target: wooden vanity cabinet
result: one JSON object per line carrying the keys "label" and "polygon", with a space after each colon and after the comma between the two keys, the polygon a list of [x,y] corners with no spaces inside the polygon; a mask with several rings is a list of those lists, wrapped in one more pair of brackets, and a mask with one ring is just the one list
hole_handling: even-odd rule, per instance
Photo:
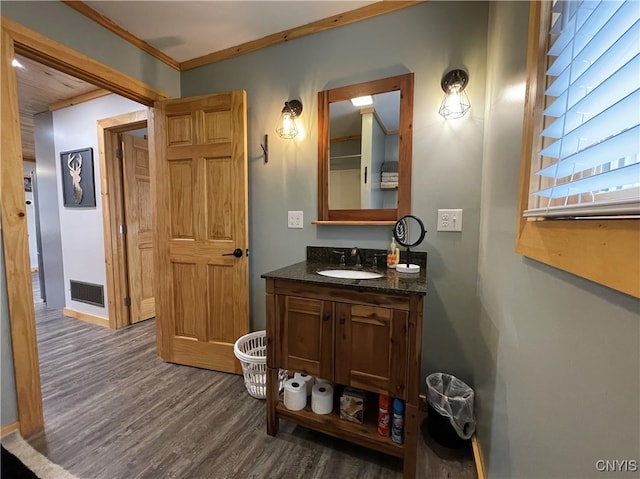
{"label": "wooden vanity cabinet", "polygon": [[344,303],[335,303],[336,332],[335,339],[336,346],[334,368],[336,383],[350,386],[381,394],[385,394],[406,400],[405,381],[407,358],[408,312],[385,308]]}
{"label": "wooden vanity cabinet", "polygon": [[[390,294],[267,278],[266,289],[267,327],[267,433],[276,435],[280,418],[404,459],[404,478],[414,478],[418,433],[418,404],[421,344],[422,340],[422,294]],[[284,405],[278,389],[277,376],[280,368],[293,372],[302,372],[329,380],[336,385],[334,394],[338,395],[340,386],[350,386],[370,392],[377,405],[377,394],[385,394],[405,400],[405,438],[403,446],[377,434],[377,422],[372,417],[362,425],[340,420],[338,410],[328,415],[317,415],[311,411],[310,402],[303,411],[290,411]]]}
{"label": "wooden vanity cabinet", "polygon": [[333,310],[334,306],[332,302],[316,299],[284,295],[278,295],[276,309],[279,313],[278,326],[281,332],[280,336],[281,340],[277,342],[278,349],[277,355],[280,359],[281,368],[291,371],[305,372],[311,375],[323,378],[333,382],[334,332]]}

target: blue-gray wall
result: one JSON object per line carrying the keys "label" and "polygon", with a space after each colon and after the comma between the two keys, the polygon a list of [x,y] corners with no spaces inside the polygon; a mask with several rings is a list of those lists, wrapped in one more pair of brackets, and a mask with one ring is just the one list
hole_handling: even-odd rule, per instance
{"label": "blue-gray wall", "polygon": [[[478,313],[476,290],[483,128],[488,4],[482,2],[427,2],[409,8],[186,72],[182,75],[182,97],[236,89],[246,89],[248,101],[248,145],[250,194],[251,302],[252,328],[263,329],[265,322],[265,291],[261,273],[305,259],[305,245],[353,246],[387,248],[391,238],[391,227],[316,226],[310,222],[317,218],[317,92],[328,88],[410,72],[415,72],[412,212],[422,218],[428,231],[425,241],[419,249],[429,252],[429,289],[425,306],[423,376],[432,371],[448,371],[470,381],[471,343],[468,325],[476,320]],[[471,115],[456,122],[447,122],[437,113],[443,94],[439,83],[446,70],[463,67],[471,73],[468,91],[472,104]],[[299,120],[305,130],[299,139],[281,140],[274,131],[284,100],[300,98],[305,108]],[[460,233],[436,233],[437,208],[464,208],[464,231]],[[303,210],[304,230],[287,229],[287,210]],[[268,164],[264,164],[260,144],[265,133],[270,135]]]}
{"label": "blue-gray wall", "polygon": [[528,18],[528,2],[496,2],[491,4],[489,27],[486,124],[485,128],[478,293],[482,306],[479,316],[473,321],[472,334],[476,339],[473,366],[479,422],[478,434],[491,478],[569,478],[638,477],[638,470],[605,474],[597,470],[599,460],[635,460],[640,468],[640,302],[633,298],[522,257],[514,252],[522,128]]}

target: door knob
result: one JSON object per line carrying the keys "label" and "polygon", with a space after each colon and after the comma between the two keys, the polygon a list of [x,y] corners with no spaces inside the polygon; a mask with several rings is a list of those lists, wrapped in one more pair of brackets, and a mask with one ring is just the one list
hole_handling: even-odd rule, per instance
{"label": "door knob", "polygon": [[234,256],[237,258],[239,258],[243,256],[243,253],[241,249],[240,248],[236,248],[232,253],[223,254],[222,256]]}

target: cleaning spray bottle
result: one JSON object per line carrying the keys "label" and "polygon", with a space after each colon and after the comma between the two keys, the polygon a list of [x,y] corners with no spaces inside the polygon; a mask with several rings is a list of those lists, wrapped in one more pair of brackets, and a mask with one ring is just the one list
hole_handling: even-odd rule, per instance
{"label": "cleaning spray bottle", "polygon": [[397,253],[398,249],[393,236],[387,253],[387,268],[395,268],[398,262],[398,257]]}

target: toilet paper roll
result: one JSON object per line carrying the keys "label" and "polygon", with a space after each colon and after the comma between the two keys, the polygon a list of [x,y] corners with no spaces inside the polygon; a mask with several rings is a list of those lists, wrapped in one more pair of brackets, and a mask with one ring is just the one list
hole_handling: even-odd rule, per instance
{"label": "toilet paper roll", "polygon": [[285,381],[284,392],[284,404],[287,409],[295,411],[301,410],[306,406],[307,402],[306,387],[305,383],[295,378]]}
{"label": "toilet paper roll", "polygon": [[333,410],[333,387],[327,383],[321,383],[319,384],[315,384],[312,389],[312,411],[317,414],[330,414]]}
{"label": "toilet paper roll", "polygon": [[305,373],[296,372],[294,375],[294,378],[305,383],[306,385],[306,392],[307,396],[311,396],[312,392],[313,385],[315,384],[315,380],[314,376],[309,375]]}

